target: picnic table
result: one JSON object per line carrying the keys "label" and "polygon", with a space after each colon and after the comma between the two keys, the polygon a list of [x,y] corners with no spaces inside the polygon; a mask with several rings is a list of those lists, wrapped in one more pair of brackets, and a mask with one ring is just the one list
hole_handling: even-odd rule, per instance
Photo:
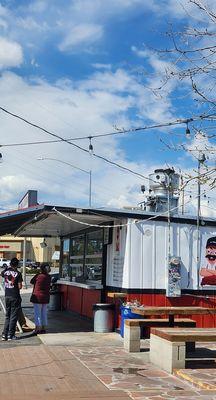
{"label": "picnic table", "polygon": [[171,328],[153,328],[151,332],[150,343],[150,361],[158,367],[172,374],[175,369],[185,369],[186,353],[186,344],[193,342],[216,342],[216,328],[177,328],[179,329]]}
{"label": "picnic table", "polygon": [[139,307],[133,307],[131,308],[132,312],[143,316],[149,316],[149,315],[153,316],[158,315],[167,315],[169,319],[169,327],[174,327],[175,320],[175,316],[178,315],[199,315],[212,314],[216,314],[216,308],[199,307],[193,306],[178,307],[176,306],[164,306],[160,307],[154,306],[141,306]]}

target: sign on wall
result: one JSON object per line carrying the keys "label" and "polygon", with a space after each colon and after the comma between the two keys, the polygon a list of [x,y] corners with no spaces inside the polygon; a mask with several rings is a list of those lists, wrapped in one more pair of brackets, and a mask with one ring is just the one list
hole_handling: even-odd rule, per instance
{"label": "sign on wall", "polygon": [[170,257],[168,267],[168,282],[166,294],[167,297],[177,297],[181,296],[181,261],[180,257]]}

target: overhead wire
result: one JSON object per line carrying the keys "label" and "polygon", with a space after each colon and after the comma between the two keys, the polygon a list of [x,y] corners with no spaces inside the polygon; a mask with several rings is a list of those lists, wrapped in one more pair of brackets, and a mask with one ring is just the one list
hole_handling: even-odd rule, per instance
{"label": "overhead wire", "polygon": [[[146,219],[140,219],[138,220],[134,218],[130,218],[134,220],[129,223],[128,222],[124,224],[119,224],[107,225],[109,224],[104,225],[96,224],[92,224],[77,220],[78,219],[73,218],[70,216],[63,213],[56,209],[56,207],[53,207],[53,211],[65,218],[82,225],[91,227],[110,228],[121,227],[125,227],[131,225],[138,224],[142,222],[147,222],[151,220],[157,219],[159,217],[168,216],[168,213],[181,208],[181,204],[177,206],[172,208],[162,213],[158,213]],[[191,202],[191,199],[185,203],[185,205]],[[196,199],[202,195],[202,194],[195,196]],[[136,213],[136,210],[134,210],[134,213]],[[92,214],[95,214],[93,210]],[[117,220],[120,217],[116,217]],[[211,191],[211,189],[208,191],[207,192]]]}
{"label": "overhead wire", "polygon": [[[0,107],[0,111],[1,110],[12,116],[21,120],[29,125],[30,125],[46,133],[47,134],[57,138],[61,141],[67,143],[80,150],[85,152],[85,153],[89,154],[89,150],[82,147],[64,138],[54,133],[47,130],[48,129],[43,128],[36,124],[32,123],[24,118],[7,110],[2,107]],[[104,161],[121,169],[131,173],[142,178],[143,179],[147,179],[147,180],[151,179],[151,178],[144,176],[144,175],[124,166],[123,166],[116,162],[112,161],[105,157],[99,155],[92,151],[91,154],[95,157]],[[92,137],[89,136],[85,138],[91,139]]]}
{"label": "overhead wire", "polygon": [[[92,138],[101,137],[122,133],[135,132],[148,129],[153,129],[161,127],[166,127],[191,122],[197,120],[207,119],[214,116],[214,114],[210,114],[208,115],[202,115],[189,118],[161,124],[156,124],[151,126],[147,126],[135,128],[131,128],[131,129],[113,132],[105,134],[95,135],[91,135],[81,138],[83,139],[87,139],[91,140]],[[71,139],[69,140],[64,138],[59,135],[52,132],[44,128],[37,124],[33,123],[17,114],[13,113],[5,108],[0,106],[0,110],[13,117],[16,118],[33,127],[40,130],[45,133],[57,139],[61,142],[65,142],[82,151],[89,154],[89,150],[84,148],[77,144],[73,143]],[[95,157],[102,160],[123,170],[131,173],[143,179],[152,180],[151,178],[144,176],[144,175],[124,166],[123,166],[118,163],[111,160],[92,151],[91,154]]]}
{"label": "overhead wire", "polygon": [[[11,159],[11,164],[15,165],[16,168],[20,169],[29,173],[31,167],[31,170],[35,172],[35,166],[32,162],[31,163],[32,159],[29,160],[29,156],[26,160],[26,156],[23,152],[19,151],[21,158],[16,155],[16,157],[19,161],[23,161],[21,165],[14,162],[15,158],[13,156]],[[44,164],[42,168],[42,166],[38,165],[37,169],[37,174],[36,178],[40,178],[38,179],[44,178],[44,172],[43,175],[39,171],[38,173],[38,168],[41,171],[45,172],[50,175],[49,180],[54,183],[58,185],[60,184],[60,179],[62,179],[62,176],[58,173],[55,172],[55,179],[53,179],[53,168],[51,168],[47,167],[47,163],[45,167]],[[107,194],[109,193],[110,195],[110,191],[107,187],[103,186],[100,182],[100,198],[101,196],[101,188],[105,199],[107,199]],[[76,179],[74,174],[73,177],[73,184],[75,179],[75,182],[80,183],[80,178]],[[118,196],[123,192],[115,190],[114,192],[115,196]],[[23,164],[29,165],[28,166],[27,170],[25,166],[20,166]],[[94,190],[94,194],[96,195],[96,190]],[[79,193],[82,194],[81,190]],[[38,161],[36,163],[40,164]],[[62,180],[61,183],[62,185]]]}
{"label": "overhead wire", "polygon": [[[67,142],[70,141],[74,141],[86,139],[90,139],[109,136],[114,135],[137,132],[140,131],[173,126],[178,125],[184,124],[195,121],[216,119],[216,114],[205,114],[197,116],[194,116],[182,119],[178,119],[170,122],[159,123],[159,124],[148,125],[141,127],[135,127],[127,129],[120,129],[116,128],[116,130],[112,132],[105,133],[99,134],[94,134],[78,137],[66,139],[61,137],[46,129],[37,124],[33,123],[25,118],[6,109],[0,106],[0,110],[11,116],[12,116],[22,121],[31,126],[41,130],[48,134],[60,139],[59,141],[63,141]],[[21,145],[46,143],[46,140],[42,142],[31,142],[23,144],[24,143],[16,143],[10,145]],[[0,145],[3,146],[8,146],[6,145]],[[47,141],[48,143],[52,141]]]}

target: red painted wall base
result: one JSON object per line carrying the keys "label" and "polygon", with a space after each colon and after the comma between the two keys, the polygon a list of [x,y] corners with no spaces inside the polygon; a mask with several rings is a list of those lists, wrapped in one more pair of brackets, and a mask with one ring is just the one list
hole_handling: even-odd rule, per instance
{"label": "red painted wall base", "polygon": [[[131,301],[135,300],[139,301],[142,305],[151,306],[196,306],[212,308],[216,309],[216,295],[203,296],[188,294],[183,295],[177,298],[168,298],[163,294],[147,294],[149,293],[141,294],[135,293],[131,293],[126,295],[125,301]],[[196,321],[198,327],[216,327],[216,314],[209,314],[204,315],[189,315],[184,317],[191,318]],[[116,319],[115,324],[116,328],[119,328],[121,319],[120,312],[120,307],[122,303],[122,299],[115,299],[116,309]],[[110,302],[110,297],[106,300]]]}
{"label": "red painted wall base", "polygon": [[93,304],[99,303],[101,296],[101,290],[96,290],[84,289],[84,288],[67,285],[59,285],[59,289],[61,293],[62,303],[62,309],[75,312],[81,315],[81,316],[85,316],[89,318],[93,318],[93,313],[92,308]]}

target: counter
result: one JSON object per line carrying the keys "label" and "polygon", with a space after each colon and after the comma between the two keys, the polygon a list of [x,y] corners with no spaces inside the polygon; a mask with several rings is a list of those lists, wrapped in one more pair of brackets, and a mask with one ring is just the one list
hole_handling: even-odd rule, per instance
{"label": "counter", "polygon": [[101,292],[104,287],[100,284],[87,282],[85,283],[73,282],[59,279],[57,282],[59,290],[61,294],[62,309],[65,310],[72,311],[79,314],[79,315],[84,316],[89,318],[93,318],[93,304],[100,303],[101,301]]}
{"label": "counter", "polygon": [[82,283],[70,281],[62,280],[61,279],[57,281],[57,284],[71,286],[78,287],[86,289],[96,289],[94,290],[102,289],[103,287],[103,285],[94,283]]}

